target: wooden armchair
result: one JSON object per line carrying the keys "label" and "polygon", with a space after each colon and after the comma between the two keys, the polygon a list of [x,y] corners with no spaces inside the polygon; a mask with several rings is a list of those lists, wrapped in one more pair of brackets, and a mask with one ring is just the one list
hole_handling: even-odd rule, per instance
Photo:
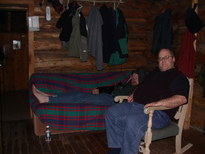
{"label": "wooden armchair", "polygon": [[[183,147],[181,147],[182,133],[185,119],[188,106],[189,103],[192,99],[191,91],[193,90],[193,86],[194,85],[190,84],[190,89],[188,103],[181,106],[179,108],[178,112],[176,113],[174,118],[178,121],[177,122],[173,122],[168,126],[164,128],[154,130],[150,129],[152,128],[152,120],[153,114],[155,110],[166,110],[169,108],[159,107],[150,107],[145,109],[144,112],[145,114],[149,114],[148,127],[145,134],[144,138],[141,142],[139,149],[140,152],[144,154],[150,154],[150,149],[149,147],[152,141],[156,141],[157,140],[166,138],[170,137],[175,136],[175,150],[176,150],[175,154],[180,154],[184,152],[189,149],[192,145],[191,143],[190,143]],[[116,98],[115,96],[115,101],[121,103],[123,102],[123,100],[128,98],[128,96],[117,96]]]}

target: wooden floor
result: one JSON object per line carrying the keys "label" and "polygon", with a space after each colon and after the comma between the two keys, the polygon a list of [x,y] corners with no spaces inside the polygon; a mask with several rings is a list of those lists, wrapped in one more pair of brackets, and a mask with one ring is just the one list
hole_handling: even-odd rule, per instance
{"label": "wooden floor", "polygon": [[106,143],[106,138],[105,133],[104,131],[92,132],[80,133],[70,134],[52,135],[52,139],[51,142],[46,142],[44,138],[44,136],[38,137],[34,135],[31,121],[27,120],[22,121],[8,122],[4,123],[3,134],[3,149],[5,154],[92,154],[97,154],[97,153],[101,154],[105,154],[108,149]]}
{"label": "wooden floor", "polygon": [[[12,107],[7,110],[5,107],[3,108],[4,112],[4,118],[1,122],[2,126],[1,131],[2,129],[2,148],[0,153],[7,154],[105,154],[110,150],[107,148],[106,131],[93,131],[89,132],[68,134],[52,135],[52,141],[48,143],[45,141],[44,136],[38,137],[34,135],[32,121],[29,117],[29,115],[25,116],[25,114],[30,112],[25,112],[21,115],[22,108],[21,102],[24,102],[22,97],[17,106]],[[184,154],[205,154],[205,135],[201,132],[194,129],[184,130],[183,137],[183,145],[184,145],[190,142],[193,144],[193,147]],[[155,142],[151,145],[151,154],[170,154],[174,152],[174,138],[170,138],[168,139]],[[28,108],[24,108],[27,110]]]}
{"label": "wooden floor", "polygon": [[[12,121],[3,123],[3,154],[106,154],[109,150],[107,147],[107,143],[105,131],[88,132],[80,133],[68,134],[52,135],[52,141],[48,143],[45,141],[44,136],[38,137],[34,135],[32,121],[30,120],[22,120],[20,121]],[[192,148],[184,154],[201,154],[205,153],[205,147],[204,149],[205,141],[205,136],[200,132],[193,129],[189,129],[191,130],[184,131],[183,141],[183,145],[190,142],[194,144]],[[152,143],[151,149],[153,154],[170,154],[174,152],[174,138],[170,138],[168,139],[159,141]]]}

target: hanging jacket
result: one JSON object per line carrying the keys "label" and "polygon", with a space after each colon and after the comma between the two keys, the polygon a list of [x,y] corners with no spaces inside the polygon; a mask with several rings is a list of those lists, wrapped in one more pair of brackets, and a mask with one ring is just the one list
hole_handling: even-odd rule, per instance
{"label": "hanging jacket", "polygon": [[116,39],[117,39],[119,46],[118,44],[118,49],[120,56],[120,58],[127,58],[128,56],[128,29],[126,21],[122,11],[118,8],[116,10]]}
{"label": "hanging jacket", "polygon": [[157,54],[158,54],[159,50],[163,48],[172,49],[173,32],[171,16],[172,11],[170,8],[163,13],[158,16],[157,15],[155,26],[154,24],[153,33],[153,34],[152,51],[151,49],[152,53]]}
{"label": "hanging jacket", "polygon": [[113,53],[111,54],[110,59],[108,64],[111,65],[117,65],[125,63],[126,59],[128,56],[128,30],[126,22],[124,16],[122,12],[118,7],[115,12],[116,24],[116,34],[115,32],[116,38],[116,44],[117,50]]}
{"label": "hanging jacket", "polygon": [[68,42],[70,40],[70,36],[72,31],[72,18],[74,14],[72,14],[74,13],[70,11],[72,10],[65,10],[61,16],[58,20],[56,24],[56,27],[60,29],[61,29],[60,36],[59,34],[59,39],[62,41]]}
{"label": "hanging jacket", "polygon": [[96,7],[93,7],[89,13],[87,18],[88,34],[88,52],[90,52],[92,56],[96,58],[96,64],[97,70],[102,70],[104,68],[103,65],[103,50],[102,33],[102,26],[103,22],[102,17],[99,11]]}
{"label": "hanging jacket", "polygon": [[117,51],[116,36],[116,30],[115,17],[115,13],[113,9],[114,8],[109,8],[105,5],[104,5],[100,7],[100,12],[102,16],[103,22],[102,28],[102,32],[103,50],[103,62],[108,63],[110,59],[111,54]]}
{"label": "hanging jacket", "polygon": [[181,72],[186,76],[190,78],[192,78],[194,77],[195,65],[195,50],[193,44],[193,43],[196,39],[196,36],[187,29],[186,30],[184,34],[182,43],[178,57],[177,62],[176,60],[176,65]]}
{"label": "hanging jacket", "polygon": [[61,32],[59,36],[59,39],[62,41],[68,42],[69,41],[72,30],[72,18],[75,14],[76,10],[80,7],[76,2],[73,2],[69,4],[69,9],[64,11],[63,13],[58,20],[56,24],[56,27],[62,30],[61,31]]}
{"label": "hanging jacket", "polygon": [[72,19],[72,27],[73,29],[70,37],[69,44],[69,51],[68,55],[72,57],[80,57],[81,48],[80,41],[81,43],[80,32],[80,22],[79,11],[78,9]]}
{"label": "hanging jacket", "polygon": [[[83,23],[86,24],[85,19],[82,13],[80,13],[80,8],[76,10],[75,14],[72,19],[72,29],[73,29],[70,37],[69,44],[69,51],[68,55],[72,57],[80,57],[81,61],[87,61],[87,59],[83,59],[83,52],[87,52],[87,38],[86,25],[83,25]],[[82,32],[82,36],[81,34]]]}

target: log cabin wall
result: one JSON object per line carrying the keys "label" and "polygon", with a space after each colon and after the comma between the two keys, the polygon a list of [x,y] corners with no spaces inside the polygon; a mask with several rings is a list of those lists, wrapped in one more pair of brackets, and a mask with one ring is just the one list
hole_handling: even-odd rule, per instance
{"label": "log cabin wall", "polygon": [[[150,52],[152,44],[152,31],[155,21],[156,16],[160,14],[161,11],[167,8],[173,8],[174,36],[174,49],[178,50],[181,42],[183,32],[185,28],[184,19],[184,15],[187,8],[191,6],[191,0],[189,1],[184,0],[180,1],[175,0],[168,2],[170,1],[138,0],[126,0],[125,2],[119,5],[119,7],[123,12],[127,22],[128,26],[129,33],[128,48],[129,52],[129,56],[125,64],[113,66],[109,66],[106,64],[104,64],[105,68],[104,71],[117,70],[125,70],[132,69],[139,66],[146,66],[151,67],[156,65],[156,61],[154,61],[155,55],[153,56]],[[40,31],[34,33],[35,67],[35,72],[68,72],[97,71],[95,64],[95,59],[89,56],[88,62],[80,62],[79,58],[72,58],[67,55],[68,51],[63,50],[61,47],[61,43],[58,37],[59,37],[60,30],[55,27],[56,23],[60,16],[53,8],[50,3],[46,3],[51,6],[52,21],[45,21],[45,10],[46,4],[44,3],[41,7],[39,4],[40,0],[35,0],[35,5],[34,14],[40,17]],[[86,2],[79,2],[83,6],[82,11],[85,17],[86,18],[94,3]],[[100,7],[103,3],[96,3],[96,7]],[[106,5],[113,7],[113,3],[106,3]]]}
{"label": "log cabin wall", "polygon": [[[194,87],[193,100],[191,117],[191,126],[203,131],[204,133],[205,131],[205,97],[203,97],[203,88],[197,81],[197,76],[201,68],[202,63],[205,63],[205,28],[201,29],[197,35],[196,50],[196,54],[195,77]],[[205,1],[201,0],[198,0],[198,13],[202,21],[205,23]]]}
{"label": "log cabin wall", "polygon": [[[34,36],[35,44],[35,58],[36,56],[35,68],[36,72],[46,72],[44,71],[53,72],[80,72],[84,71],[85,72],[96,71],[95,59],[89,55],[88,62],[80,62],[79,58],[72,58],[67,55],[68,51],[61,49],[61,43],[59,37],[60,30],[55,27],[57,21],[61,14],[56,13],[51,6],[52,21],[45,21],[45,5],[40,7],[37,0],[35,8],[35,15],[40,16],[40,32],[35,32]],[[146,27],[147,23],[147,19],[151,17],[150,12],[143,10],[147,8],[145,7],[150,7],[150,3],[146,2],[142,2],[138,5],[135,1],[128,1],[119,6],[123,11],[127,21],[129,29],[129,57],[124,65],[110,66],[104,63],[104,71],[117,70],[123,70],[135,68],[137,66],[141,66],[146,65],[146,57],[142,56],[147,49],[148,48],[147,43],[150,38],[150,26]],[[86,18],[94,3],[86,2],[80,2],[83,7],[82,12]],[[96,3],[96,7],[100,7],[103,3]],[[113,6],[113,3],[107,3],[108,6]],[[144,32],[140,34],[140,31]]]}
{"label": "log cabin wall", "polygon": [[[146,66],[151,67],[156,64],[156,55],[151,54],[152,41],[152,37],[153,27],[155,23],[155,18],[164,10],[168,8],[172,8],[173,28],[174,32],[173,39],[173,48],[176,53],[178,53],[181,45],[184,32],[186,28],[184,20],[186,11],[187,8],[191,7],[192,0],[165,0],[167,1],[159,0],[124,0],[126,1],[118,6],[123,12],[126,19],[128,25],[129,35],[128,44],[129,56],[125,64],[114,66],[109,66],[106,64],[104,64],[105,68],[104,71],[117,70],[123,70],[132,69],[138,66]],[[34,8],[34,14],[40,17],[40,32],[34,32],[34,46],[35,62],[34,66],[35,72],[68,72],[97,71],[95,64],[95,59],[90,56],[89,55],[88,62],[80,62],[79,58],[72,58],[67,55],[68,51],[63,50],[61,47],[61,43],[59,39],[60,29],[56,28],[56,23],[60,16],[53,8],[50,3],[43,1],[44,2],[42,6],[38,5],[43,0],[34,0],[35,7]],[[205,31],[203,28],[198,34],[197,45],[196,68],[196,74],[200,69],[200,65],[204,62],[205,56],[204,44],[205,40],[204,36]],[[85,17],[86,18],[94,3],[88,2],[79,2],[83,7],[82,11]],[[201,19],[205,22],[205,16],[203,15],[205,12],[205,3],[203,0],[199,0],[198,11]],[[51,13],[52,17],[51,21],[45,21],[45,10],[46,4],[51,6]],[[96,7],[100,7],[103,3],[96,3]],[[106,5],[113,7],[113,3],[106,3]]]}

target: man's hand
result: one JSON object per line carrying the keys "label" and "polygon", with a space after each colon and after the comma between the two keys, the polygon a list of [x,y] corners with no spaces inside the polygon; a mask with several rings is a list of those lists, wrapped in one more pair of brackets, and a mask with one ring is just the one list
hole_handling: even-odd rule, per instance
{"label": "man's hand", "polygon": [[152,103],[147,104],[143,107],[145,108],[152,107],[162,106],[160,104],[156,102],[152,102]]}
{"label": "man's hand", "polygon": [[129,102],[133,102],[134,101],[133,98],[133,94],[132,94],[128,97],[127,101]]}
{"label": "man's hand", "polygon": [[99,89],[98,88],[94,88],[92,91],[93,94],[99,94]]}

